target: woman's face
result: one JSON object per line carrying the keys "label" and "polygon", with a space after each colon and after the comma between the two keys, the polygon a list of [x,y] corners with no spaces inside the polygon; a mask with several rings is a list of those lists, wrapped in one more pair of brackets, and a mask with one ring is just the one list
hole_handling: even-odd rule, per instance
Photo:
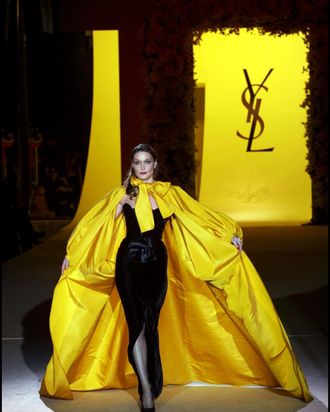
{"label": "woman's face", "polygon": [[158,163],[153,159],[153,157],[149,152],[140,151],[134,154],[132,163],[132,167],[134,174],[137,178],[142,180],[147,183],[151,183],[154,179],[153,180],[154,171]]}

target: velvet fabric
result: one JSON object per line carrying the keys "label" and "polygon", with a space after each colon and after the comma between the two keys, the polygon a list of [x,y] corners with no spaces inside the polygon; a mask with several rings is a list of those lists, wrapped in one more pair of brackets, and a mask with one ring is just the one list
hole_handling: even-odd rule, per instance
{"label": "velvet fabric", "polygon": [[[135,372],[137,371],[132,352],[135,343],[144,325],[145,325],[145,336],[147,348],[147,366],[149,379],[155,399],[160,395],[163,385],[163,377],[159,346],[158,327],[159,315],[165,299],[167,288],[167,253],[166,248],[161,239],[166,222],[162,217],[158,208],[153,210],[154,222],[154,229],[141,233],[134,209],[126,202],[123,207],[127,230],[127,234],[119,248],[116,261],[115,282],[124,310],[129,332],[128,358]],[[142,396],[141,385],[139,381],[139,392]]]}

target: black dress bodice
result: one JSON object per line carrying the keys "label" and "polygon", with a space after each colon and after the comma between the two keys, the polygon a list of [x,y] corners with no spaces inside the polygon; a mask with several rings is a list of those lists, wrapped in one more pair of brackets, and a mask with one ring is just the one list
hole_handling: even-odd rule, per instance
{"label": "black dress bodice", "polygon": [[155,225],[153,229],[142,233],[141,232],[135,212],[135,209],[128,204],[126,202],[123,207],[123,212],[125,217],[127,230],[126,238],[122,241],[121,248],[125,248],[127,252],[127,260],[133,263],[145,263],[157,260],[157,255],[160,248],[164,246],[161,240],[163,231],[165,227],[166,221],[162,216],[159,208],[153,210],[154,223]]}
{"label": "black dress bodice", "polygon": [[153,209],[153,213],[154,221],[155,225],[153,229],[142,234],[141,233],[137,218],[135,213],[135,209],[126,202],[123,206],[123,211],[125,218],[127,230],[127,235],[125,236],[129,239],[139,239],[142,237],[144,238],[153,237],[161,239],[163,231],[165,227],[166,221],[162,216],[159,208]]}

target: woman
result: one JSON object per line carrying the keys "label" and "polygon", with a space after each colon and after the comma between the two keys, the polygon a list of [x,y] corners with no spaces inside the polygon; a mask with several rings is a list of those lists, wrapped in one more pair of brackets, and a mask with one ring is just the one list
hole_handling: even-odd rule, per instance
{"label": "woman", "polygon": [[[204,206],[192,198],[180,188],[167,182],[156,181],[157,155],[149,145],[139,144],[132,152],[131,172],[123,187],[116,188],[90,210],[77,226],[68,242],[67,253],[62,266],[62,275],[55,289],[50,319],[50,325],[54,352],[45,374],[40,393],[44,396],[73,399],[71,391],[131,387],[137,382],[143,411],[154,410],[154,399],[161,395],[164,368],[164,384],[183,384],[193,381],[239,385],[279,386],[301,399],[310,400],[311,396],[288,339],[270,298],[256,271],[242,249],[242,230],[230,217]],[[128,364],[122,350],[123,345],[128,348]],[[158,322],[161,339],[158,341]]]}

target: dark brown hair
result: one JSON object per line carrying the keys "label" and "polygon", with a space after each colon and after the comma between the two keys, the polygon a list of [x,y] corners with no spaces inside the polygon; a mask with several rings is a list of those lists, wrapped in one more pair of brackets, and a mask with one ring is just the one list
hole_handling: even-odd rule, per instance
{"label": "dark brown hair", "polygon": [[[157,154],[155,150],[148,144],[142,143],[134,147],[132,151],[130,156],[131,162],[133,162],[134,156],[137,152],[146,152],[152,155],[154,161],[157,161]],[[133,171],[131,166],[130,168],[127,175],[123,183],[124,187],[126,187],[126,194],[128,194],[131,199],[137,196],[138,192],[138,186],[135,186],[130,183],[130,179],[132,175],[133,177]],[[156,168],[154,172],[154,178],[156,175],[157,169],[157,165]]]}

